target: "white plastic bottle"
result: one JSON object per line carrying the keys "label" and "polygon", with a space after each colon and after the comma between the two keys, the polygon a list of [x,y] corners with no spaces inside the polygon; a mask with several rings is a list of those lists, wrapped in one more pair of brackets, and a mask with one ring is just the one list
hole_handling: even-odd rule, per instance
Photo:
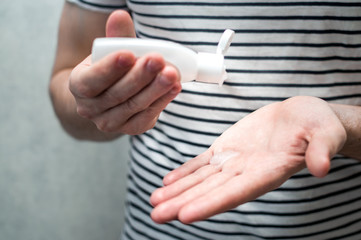
{"label": "white plastic bottle", "polygon": [[193,80],[201,82],[214,83],[222,84],[227,77],[224,62],[224,55],[231,43],[234,33],[232,30],[227,29],[223,34],[218,45],[216,53],[196,52],[182,45],[173,42],[160,40],[151,40],[135,38],[98,38],[94,40],[92,51],[92,59],[94,63],[107,55],[118,50],[125,49],[134,53],[137,58],[148,53],[155,52],[161,54],[165,60],[178,68],[181,76],[181,82],[188,82]]}

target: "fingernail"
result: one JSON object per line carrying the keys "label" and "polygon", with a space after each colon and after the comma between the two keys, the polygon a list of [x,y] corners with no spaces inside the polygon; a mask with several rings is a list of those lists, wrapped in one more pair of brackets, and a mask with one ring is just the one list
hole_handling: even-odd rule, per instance
{"label": "fingernail", "polygon": [[146,64],[146,69],[150,72],[157,72],[161,70],[164,67],[163,63],[153,59],[149,59]]}
{"label": "fingernail", "polygon": [[159,81],[161,85],[166,86],[168,86],[172,84],[173,82],[166,76],[162,74],[161,73],[159,77],[158,75],[158,81]]}
{"label": "fingernail", "polygon": [[134,62],[132,58],[125,56],[119,56],[118,59],[118,65],[122,67],[128,67],[132,66]]}

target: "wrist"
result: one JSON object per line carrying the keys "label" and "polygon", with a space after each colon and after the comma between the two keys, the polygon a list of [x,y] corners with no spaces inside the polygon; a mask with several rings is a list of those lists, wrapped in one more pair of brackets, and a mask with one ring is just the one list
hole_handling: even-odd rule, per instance
{"label": "wrist", "polygon": [[340,104],[329,104],[329,105],[341,122],[345,129],[347,137],[346,136],[346,141],[342,148],[338,153],[361,160],[361,107],[357,106],[346,105]]}

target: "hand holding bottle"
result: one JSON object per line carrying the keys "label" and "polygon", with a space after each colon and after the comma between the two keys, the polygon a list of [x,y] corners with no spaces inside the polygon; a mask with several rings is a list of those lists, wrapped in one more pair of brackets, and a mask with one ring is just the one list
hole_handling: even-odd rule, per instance
{"label": "hand holding bottle", "polygon": [[[95,63],[91,64],[91,56],[88,57],[73,70],[70,77],[70,89],[76,100],[78,114],[93,121],[99,129],[105,132],[111,132],[129,134],[139,134],[153,127],[160,113],[166,106],[181,91],[180,78],[178,72],[175,67],[166,64],[162,56],[158,54],[151,53],[137,59],[130,51],[122,50],[110,54]],[[133,25],[131,18],[128,13],[121,11],[115,11],[109,18],[107,23],[106,32],[106,37],[135,37]]]}

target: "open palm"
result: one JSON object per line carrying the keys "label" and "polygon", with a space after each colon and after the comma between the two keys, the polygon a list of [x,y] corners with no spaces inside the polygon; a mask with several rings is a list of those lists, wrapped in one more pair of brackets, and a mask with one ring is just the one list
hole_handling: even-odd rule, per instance
{"label": "open palm", "polygon": [[186,223],[202,220],[217,214],[231,209],[239,205],[252,200],[278,187],[294,174],[307,166],[311,173],[318,177],[325,176],[328,171],[331,157],[341,149],[346,139],[345,130],[337,117],[327,103],[317,98],[311,97],[294,97],[283,102],[271,104],[256,111],[238,122],[222,134],[207,151],[168,174],[164,179],[164,187],[156,190],[152,195],[151,202],[155,207],[152,213],[152,217],[155,222],[162,223],[176,219]]}

